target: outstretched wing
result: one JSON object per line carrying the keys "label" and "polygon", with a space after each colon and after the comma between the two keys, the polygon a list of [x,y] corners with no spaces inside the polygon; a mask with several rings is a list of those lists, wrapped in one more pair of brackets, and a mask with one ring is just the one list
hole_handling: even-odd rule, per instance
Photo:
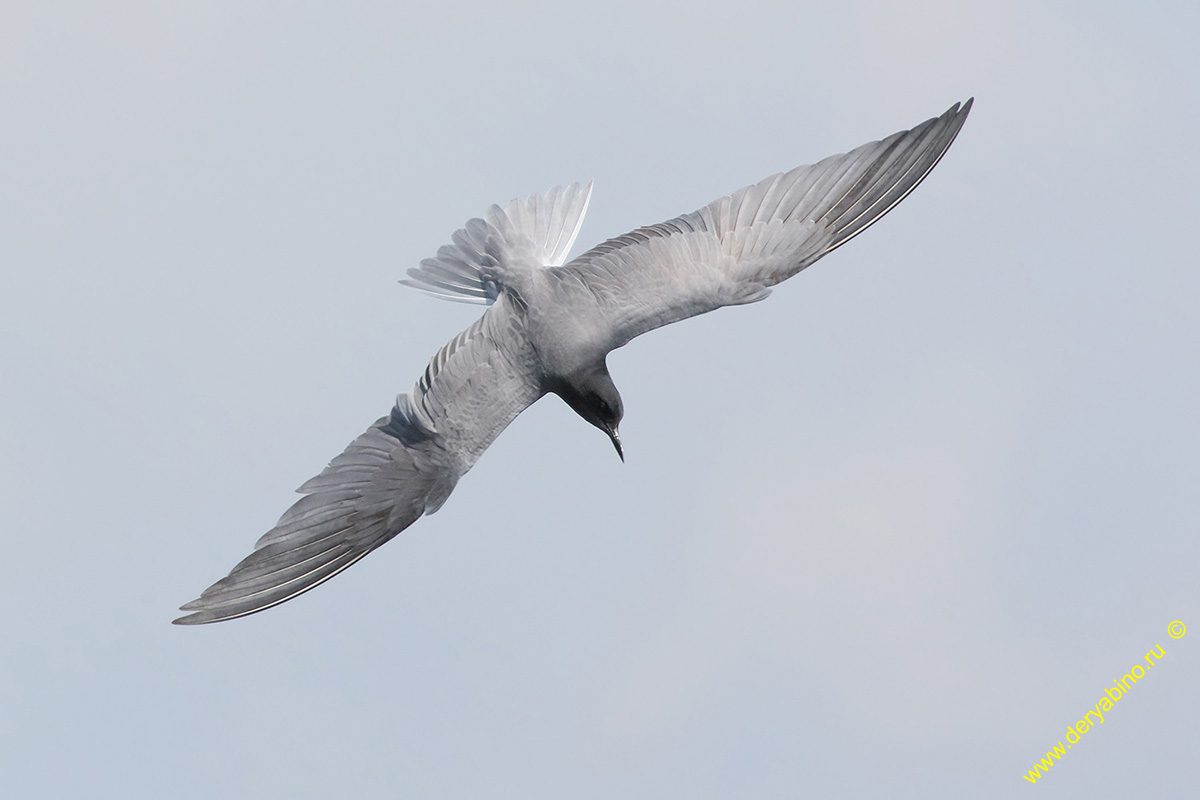
{"label": "outstretched wing", "polygon": [[441,247],[436,256],[422,261],[419,267],[407,270],[410,278],[399,282],[442,298],[456,301],[489,304],[496,301],[505,268],[535,268],[561,265],[577,236],[590,200],[593,185],[574,183],[565,188],[557,187],[545,194],[531,196],[525,200],[513,199],[504,209],[495,204],[489,208],[485,219],[473,218],[452,235],[452,244]]}
{"label": "outstretched wing", "polygon": [[941,116],[880,141],[768,178],[715,201],[697,211],[660,224],[642,228],[598,245],[560,269],[574,272],[599,299],[613,349],[657,327],[727,305],[753,302],[767,297],[771,286],[788,278],[865,230],[910,193],[940,160],[964,123],[973,101],[969,100],[961,109],[957,103]]}
{"label": "outstretched wing", "polygon": [[181,607],[193,613],[175,620],[178,625],[220,621],[254,613],[293,598],[336,575],[408,527],[424,513],[434,513],[447,498],[457,482],[501,431],[523,410],[541,396],[541,389],[528,366],[527,343],[504,299],[439,351],[412,392],[398,397],[396,407],[355,440],[325,470],[297,490],[304,494],[257,543],[254,552],[194,601]]}

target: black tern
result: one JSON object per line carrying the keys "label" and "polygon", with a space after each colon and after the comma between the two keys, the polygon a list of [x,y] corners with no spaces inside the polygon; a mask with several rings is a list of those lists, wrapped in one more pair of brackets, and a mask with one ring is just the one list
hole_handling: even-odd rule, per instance
{"label": "black tern", "polygon": [[936,165],[959,133],[974,99],[922,124],[843,154],[772,176],[715,201],[697,211],[608,240],[564,264],[587,209],[593,186],[573,185],[490,208],[483,219],[470,219],[434,257],[421,262],[403,283],[447,299],[488,305],[483,316],[438,351],[413,389],[321,472],[297,490],[303,495],[230,573],[181,609],[193,612],[174,621],[178,624],[201,624],[244,616],[279,604],[325,582],[442,505],[462,477],[511,421],[543,395],[557,394],[581,417],[605,433],[624,460],[618,429],[624,404],[606,367],[606,354],[650,330],[722,307],[762,301],[780,283],[855,237],[906,197]]}

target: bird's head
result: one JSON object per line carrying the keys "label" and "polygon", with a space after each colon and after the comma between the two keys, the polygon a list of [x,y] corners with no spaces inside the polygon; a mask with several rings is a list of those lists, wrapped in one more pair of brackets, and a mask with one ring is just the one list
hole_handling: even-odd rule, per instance
{"label": "bird's head", "polygon": [[581,417],[607,434],[623,462],[624,458],[618,427],[623,416],[623,403],[604,362],[600,361],[598,365],[580,371],[564,379],[554,390]]}

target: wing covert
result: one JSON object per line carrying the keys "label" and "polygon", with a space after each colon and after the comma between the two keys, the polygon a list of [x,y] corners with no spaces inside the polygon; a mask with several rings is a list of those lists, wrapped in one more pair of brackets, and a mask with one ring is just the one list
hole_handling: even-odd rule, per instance
{"label": "wing covert", "polygon": [[376,421],[320,473],[297,489],[303,495],[256,544],[255,550],[196,600],[181,607],[191,613],[174,621],[178,624],[199,624],[241,617],[284,602],[328,580],[404,530],[424,514],[435,512],[485,449],[518,414],[541,396],[541,388],[527,368],[525,341],[503,299],[438,352],[413,390],[399,397],[390,414]]}
{"label": "wing covert", "polygon": [[973,99],[915,127],[842,154],[772,176],[715,201],[699,210],[659,224],[640,228],[600,244],[559,269],[573,271],[599,299],[614,349],[648,330],[727,305],[755,302],[768,296],[772,286],[792,276],[861,233],[910,193],[939,161],[953,141],[970,111]]}

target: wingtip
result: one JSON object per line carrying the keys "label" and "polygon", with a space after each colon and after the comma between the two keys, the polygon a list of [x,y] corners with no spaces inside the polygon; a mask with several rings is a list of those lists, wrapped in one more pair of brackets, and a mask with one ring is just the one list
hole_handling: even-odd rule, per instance
{"label": "wingtip", "polygon": [[[201,624],[210,620],[204,618],[203,612],[196,612],[181,616],[173,620],[171,624],[176,625],[187,626]],[[188,610],[188,605],[180,607],[180,610]]]}
{"label": "wingtip", "polygon": [[181,616],[172,621],[172,625],[191,626],[224,621],[247,615],[255,611],[246,611],[239,613],[220,613],[210,608],[204,608],[204,604],[198,600],[180,607],[180,610],[191,610],[201,608],[192,613]]}
{"label": "wingtip", "polygon": [[193,625],[208,621],[200,618],[204,616],[204,612],[196,610],[202,608],[205,604],[201,597],[184,604],[179,607],[179,611],[190,611],[195,613],[186,614],[177,618],[172,621],[172,625]]}

